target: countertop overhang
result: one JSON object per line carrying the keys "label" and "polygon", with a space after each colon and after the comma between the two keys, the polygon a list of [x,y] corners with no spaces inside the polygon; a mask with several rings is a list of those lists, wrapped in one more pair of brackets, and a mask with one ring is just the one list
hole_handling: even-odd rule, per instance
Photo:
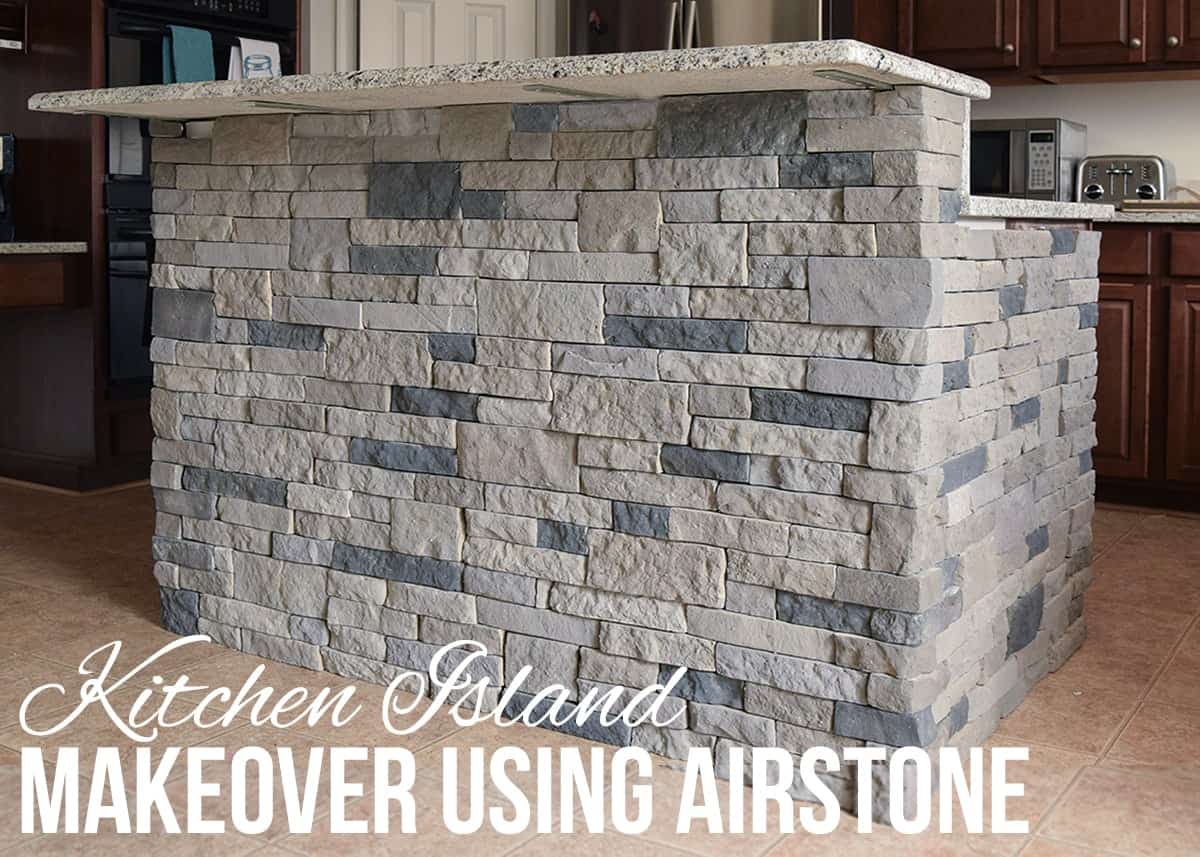
{"label": "countertop overhang", "polygon": [[352,112],[484,103],[552,102],[660,97],[674,95],[782,90],[890,89],[898,85],[925,85],[976,99],[989,98],[991,88],[981,80],[853,40],[825,41],[565,57],[392,69],[376,69],[342,73],[43,93],[30,97],[29,108],[36,111],[177,120],[194,120],[228,116],[308,112]]}

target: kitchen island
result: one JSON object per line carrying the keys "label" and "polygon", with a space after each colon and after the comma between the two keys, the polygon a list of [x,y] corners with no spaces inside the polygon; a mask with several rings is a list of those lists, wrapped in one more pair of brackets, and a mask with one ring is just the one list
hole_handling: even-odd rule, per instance
{"label": "kitchen island", "polygon": [[[982,82],[850,41],[386,71],[35,96],[34,108],[156,118],[153,168],[156,235],[152,478],[159,510],[153,547],[165,626],[277,660],[379,683],[426,665],[438,646],[465,638],[485,644],[496,683],[530,663],[534,684],[561,683],[578,696],[595,687],[649,685],[681,665],[691,671],[676,696],[686,728],[584,728],[582,736],[678,756],[691,747],[981,744],[1042,676],[1061,665],[1083,640],[1082,595],[1090,577],[1098,235],[1076,227],[1007,229],[997,222],[960,223],[968,101],[989,94]],[[847,807],[855,796],[850,771],[829,777]]]}

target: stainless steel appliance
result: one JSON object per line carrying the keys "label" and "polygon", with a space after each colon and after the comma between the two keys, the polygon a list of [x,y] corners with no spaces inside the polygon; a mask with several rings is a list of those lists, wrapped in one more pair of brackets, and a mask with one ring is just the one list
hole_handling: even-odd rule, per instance
{"label": "stainless steel appliance", "polygon": [[831,13],[833,0],[573,0],[570,8],[571,54],[585,54],[818,40],[822,38]]}
{"label": "stainless steel appliance", "polygon": [[[115,394],[141,395],[153,374],[149,356],[150,330],[149,274],[155,251],[151,228],[150,138],[147,121],[131,118],[109,118],[105,203],[108,236],[107,257],[108,301],[108,367],[110,388]],[[209,31],[213,39],[215,67],[221,75],[228,66],[229,53],[242,36],[280,43],[283,73],[293,72],[295,57],[296,7],[294,0],[108,0],[106,11],[108,87],[159,84],[163,82],[163,40],[171,25],[185,25]]]}
{"label": "stainless steel appliance", "polygon": [[1079,201],[1121,205],[1125,200],[1165,200],[1175,186],[1174,166],[1158,156],[1116,155],[1099,155],[1086,157],[1079,165],[1077,184],[1077,197]]}
{"label": "stainless steel appliance", "polygon": [[1087,151],[1087,126],[1061,119],[1041,119],[1006,119],[973,121],[971,126],[970,181],[972,195],[1011,197],[1073,202],[1075,170]]}

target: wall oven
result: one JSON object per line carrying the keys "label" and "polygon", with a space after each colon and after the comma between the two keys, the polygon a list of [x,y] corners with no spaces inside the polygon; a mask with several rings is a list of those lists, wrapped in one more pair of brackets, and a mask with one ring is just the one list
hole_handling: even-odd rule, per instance
{"label": "wall oven", "polygon": [[[107,256],[109,357],[108,362],[110,386],[118,396],[124,388],[132,396],[143,394],[152,374],[149,356],[150,303],[149,272],[155,254],[151,232],[150,134],[148,121],[129,118],[107,119],[105,206],[108,240]],[[110,0],[106,12],[106,86],[115,87],[159,84],[163,83],[163,40],[172,24],[204,29],[212,35],[217,75],[224,78],[231,50],[241,36],[279,43],[283,73],[294,73],[296,57],[296,0]]]}
{"label": "wall oven", "polygon": [[978,120],[971,123],[970,164],[971,194],[1073,202],[1075,173],[1080,160],[1087,155],[1087,126],[1061,119],[1012,119]]}

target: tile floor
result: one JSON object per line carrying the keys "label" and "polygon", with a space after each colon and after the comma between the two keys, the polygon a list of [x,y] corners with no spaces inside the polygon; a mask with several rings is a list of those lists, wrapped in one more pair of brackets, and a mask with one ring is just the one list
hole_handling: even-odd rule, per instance
{"label": "tile floor", "polygon": [[[885,828],[868,835],[854,834],[852,818],[830,837],[675,835],[672,793],[681,778],[678,765],[662,761],[656,771],[656,822],[647,837],[544,835],[453,837],[433,817],[440,788],[438,765],[426,765],[414,796],[428,809],[418,814],[418,837],[289,835],[278,826],[260,837],[226,836],[23,836],[19,833],[17,748],[32,743],[16,723],[19,703],[29,689],[50,679],[65,681],[82,656],[104,642],[120,638],[132,654],[149,654],[171,638],[156,626],[157,599],[146,554],[153,518],[150,490],[140,487],[89,497],[64,496],[0,483],[0,852],[23,854],[259,854],[265,857],[327,853],[555,857],[569,847],[575,857],[665,855],[951,855],[968,854],[1078,857],[1089,855],[1164,857],[1200,854],[1200,519],[1106,506],[1097,512],[1095,580],[1087,596],[1088,641],[1063,669],[1047,678],[1003,724],[993,743],[1030,745],[1032,760],[1015,768],[1027,791],[1016,812],[1031,821],[1031,835],[925,834],[907,838]],[[172,730],[169,742],[297,747],[379,742],[406,745],[422,758],[436,758],[443,746],[550,745],[583,744],[550,732],[483,727],[463,730],[441,717],[411,738],[391,739],[359,723],[357,729],[269,730],[238,721],[224,731]],[[184,668],[199,683],[239,684],[258,661],[211,645],[181,650],[166,666]],[[52,740],[54,744],[129,744],[106,719],[89,713]],[[270,663],[264,679],[276,687],[340,685],[337,678]],[[368,700],[378,699],[380,689],[359,685]],[[180,797],[185,782],[174,779],[167,790]]]}

